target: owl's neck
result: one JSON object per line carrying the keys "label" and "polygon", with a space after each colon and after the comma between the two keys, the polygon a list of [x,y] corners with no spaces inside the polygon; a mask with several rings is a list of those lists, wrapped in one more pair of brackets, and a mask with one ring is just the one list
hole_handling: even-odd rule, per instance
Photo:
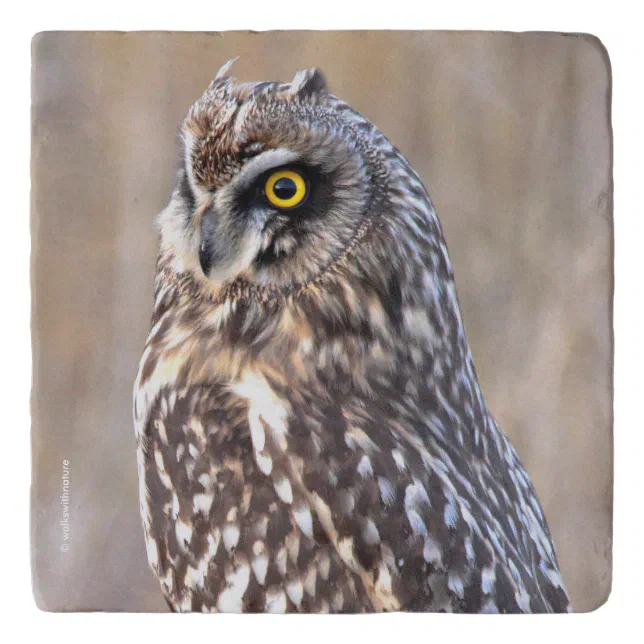
{"label": "owl's neck", "polygon": [[394,215],[370,231],[342,265],[315,284],[294,294],[262,299],[253,291],[231,290],[223,300],[205,297],[188,275],[171,274],[161,263],[158,274],[153,324],[138,374],[134,416],[143,419],[158,394],[165,390],[187,391],[196,386],[221,386],[227,388],[250,379],[266,380],[280,396],[310,399],[317,391],[340,402],[359,395],[394,406],[390,413],[405,413],[406,404],[414,404],[426,410],[428,427],[440,438],[443,432],[456,432],[458,440],[484,450],[502,437],[485,406],[477,380],[458,305],[453,277],[443,237]]}
{"label": "owl's neck", "polygon": [[[191,274],[174,272],[168,263],[160,262],[157,278],[155,310],[149,344],[162,352],[172,338],[181,337],[186,366],[184,376],[192,383],[206,374],[218,374],[224,380],[237,378],[240,370],[252,363],[261,363],[277,369],[293,365],[294,378],[310,369],[331,382],[346,382],[362,376],[377,379],[383,374],[399,373],[396,378],[403,379],[412,371],[425,374],[442,387],[444,397],[449,398],[465,383],[478,396],[478,386],[460,314],[453,277],[445,245],[436,222],[426,220],[423,231],[417,222],[393,216],[381,218],[376,226],[368,228],[355,246],[317,280],[296,290],[261,288],[238,279],[216,295],[203,290]],[[169,345],[174,352],[178,351],[176,339]]]}

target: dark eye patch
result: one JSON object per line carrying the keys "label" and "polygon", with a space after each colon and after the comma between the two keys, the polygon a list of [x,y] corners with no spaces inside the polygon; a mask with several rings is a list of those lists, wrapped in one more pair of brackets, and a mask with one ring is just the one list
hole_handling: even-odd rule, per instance
{"label": "dark eye patch", "polygon": [[180,196],[186,205],[191,216],[196,208],[196,200],[185,169],[185,166],[181,173],[178,187]]}

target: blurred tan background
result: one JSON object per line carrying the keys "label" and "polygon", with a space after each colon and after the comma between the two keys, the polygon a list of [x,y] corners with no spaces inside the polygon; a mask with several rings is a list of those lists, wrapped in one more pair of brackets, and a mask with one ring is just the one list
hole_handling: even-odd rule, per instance
{"label": "blurred tan background", "polygon": [[[153,220],[169,198],[178,164],[178,124],[225,60],[240,55],[232,71],[243,80],[290,80],[297,69],[318,65],[326,73],[332,90],[369,118],[406,154],[425,182],[443,224],[452,259],[468,335],[488,405],[517,448],[537,488],[552,530],[562,570],[576,611],[592,610],[606,599],[611,583],[612,443],[612,204],[609,64],[601,43],[591,37],[542,34],[431,32],[287,32],[205,34],[201,33],[44,33],[33,40],[32,238],[33,336],[34,349],[32,531],[34,593],[39,607],[51,610],[165,610],[165,604],[147,563],[138,512],[138,487],[131,411],[132,385],[149,324],[156,242]],[[62,537],[62,460],[70,460],[70,538]]]}

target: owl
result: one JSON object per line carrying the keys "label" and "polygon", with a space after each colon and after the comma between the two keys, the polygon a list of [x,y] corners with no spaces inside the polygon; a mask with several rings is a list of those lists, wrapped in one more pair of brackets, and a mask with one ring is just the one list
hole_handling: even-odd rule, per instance
{"label": "owl", "polygon": [[228,76],[228,62],[189,111],[181,127],[183,149],[177,183],[169,203],[159,217],[160,239],[152,322],[135,385],[134,408],[141,511],[148,559],[170,608],[178,612],[352,612],[411,611],[462,612],[561,612],[571,610],[545,517],[532,484],[513,447],[488,410],[481,394],[460,311],[452,269],[439,221],[423,183],[406,159],[370,121],[328,91],[324,75],[317,68],[298,72],[291,82],[241,83]]}

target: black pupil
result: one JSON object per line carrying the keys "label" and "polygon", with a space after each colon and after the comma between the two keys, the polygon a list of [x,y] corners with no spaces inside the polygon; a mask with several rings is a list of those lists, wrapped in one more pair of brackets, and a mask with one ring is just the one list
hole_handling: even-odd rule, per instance
{"label": "black pupil", "polygon": [[279,178],[274,185],[273,190],[276,197],[281,200],[287,200],[295,196],[297,189],[296,182],[292,179],[287,177]]}

